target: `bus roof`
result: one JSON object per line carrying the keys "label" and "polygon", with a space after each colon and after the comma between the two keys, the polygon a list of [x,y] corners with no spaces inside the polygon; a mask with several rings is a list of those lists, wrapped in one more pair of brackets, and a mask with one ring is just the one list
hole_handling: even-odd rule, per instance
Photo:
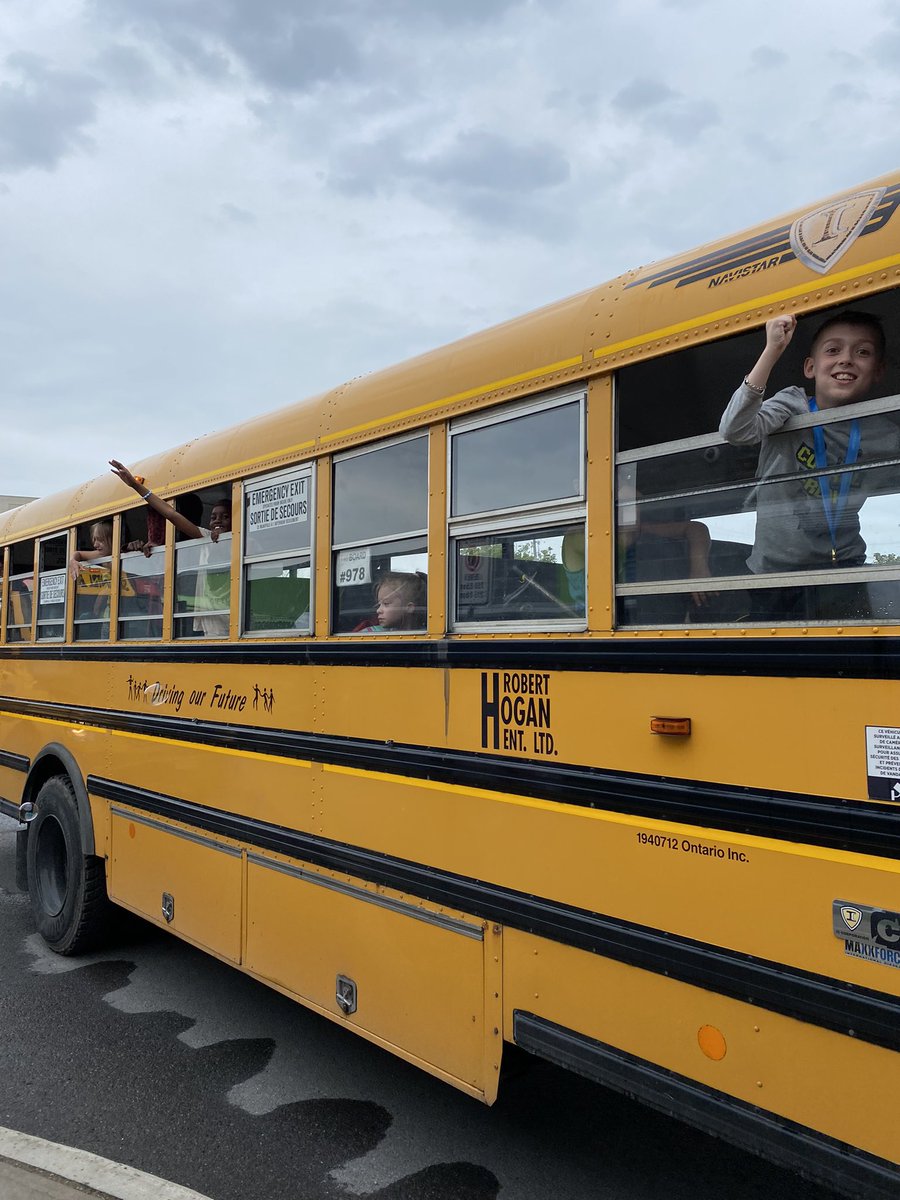
{"label": "bus roof", "polygon": [[[697,341],[760,325],[780,306],[802,312],[839,303],[842,297],[881,290],[900,277],[900,219],[892,220],[900,201],[900,171],[775,219],[733,236],[626,274],[604,284],[410,360],[129,465],[162,497],[357,444],[376,433],[383,437],[424,426],[431,420],[582,379],[625,362],[669,352]],[[128,507],[138,501],[109,473],[87,483],[35,501],[0,517],[0,540],[10,541]]]}

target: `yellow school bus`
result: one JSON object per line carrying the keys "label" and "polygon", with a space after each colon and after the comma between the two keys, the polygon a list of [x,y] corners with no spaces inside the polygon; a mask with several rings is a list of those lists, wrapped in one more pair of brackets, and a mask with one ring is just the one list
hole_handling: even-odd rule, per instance
{"label": "yellow school bus", "polygon": [[[0,794],[4,813],[20,817],[19,861],[38,928],[53,950],[76,954],[105,935],[110,903],[129,909],[489,1104],[496,1098],[505,1045],[518,1045],[858,1197],[895,1197],[900,1186],[900,498],[900,378],[900,173],[647,268],[398,366],[133,465],[154,496],[198,514],[199,538],[148,529],[149,504],[110,474],[0,517],[3,572],[0,642]],[[873,396],[792,413],[760,441],[725,441],[719,420],[763,349],[767,320],[793,314],[798,326],[769,383],[768,398],[799,396],[820,324],[849,308],[888,335]],[[68,570],[98,520],[112,523],[114,554]],[[232,528],[215,541],[205,532],[213,506],[231,502]],[[803,557],[795,547],[831,538],[831,555]],[[785,551],[776,570],[762,552]]]}

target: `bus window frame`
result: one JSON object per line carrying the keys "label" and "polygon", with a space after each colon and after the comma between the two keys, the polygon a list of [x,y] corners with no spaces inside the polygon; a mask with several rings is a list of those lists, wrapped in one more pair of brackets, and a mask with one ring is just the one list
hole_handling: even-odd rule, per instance
{"label": "bus window frame", "polygon": [[[108,564],[110,577],[109,588],[109,607],[105,617],[77,618],[78,578],[72,581],[72,604],[71,639],[72,643],[103,643],[111,640],[112,632],[111,616],[113,595],[117,592],[117,579],[115,567],[118,542],[117,514],[80,522],[71,530],[70,549],[74,545],[73,554],[84,547],[79,547],[79,533],[83,530],[87,532],[89,538],[91,528],[98,523],[109,523],[112,528],[112,554],[99,559],[93,559],[79,565],[94,567]],[[107,633],[93,636],[79,635],[78,630],[87,626],[98,627],[107,626]]]}
{"label": "bus window frame", "polygon": [[[837,626],[863,627],[884,622],[876,616],[845,616],[819,620],[812,617],[724,620],[663,621],[658,619],[648,622],[618,620],[619,602],[628,598],[685,595],[695,591],[752,593],[783,588],[811,589],[824,585],[900,581],[900,567],[871,565],[736,575],[714,575],[703,579],[687,578],[621,582],[616,578],[619,534],[626,526],[620,523],[619,476],[620,468],[660,458],[730,446],[717,431],[615,452],[611,479],[613,494],[615,615],[612,628],[624,631],[654,629],[695,629],[812,626],[827,628]],[[879,415],[900,414],[900,393],[790,417],[777,433],[838,424]],[[756,476],[704,489],[684,485],[683,492],[648,498],[658,503],[670,499],[698,497],[715,492],[753,490],[773,484]],[[837,466],[814,470],[796,478],[817,478],[900,466],[900,458],[890,458],[849,468]],[[795,476],[784,476],[782,482],[790,482]],[[614,400],[614,411],[618,419],[618,403]]]}
{"label": "bus window frame", "polygon": [[[238,635],[240,639],[279,638],[290,639],[315,637],[315,595],[316,573],[318,461],[313,458],[270,473],[269,471],[240,480],[240,532],[238,569],[239,591],[239,616]],[[309,510],[308,514],[309,542],[306,550],[285,551],[279,550],[257,555],[248,555],[246,545],[248,524],[245,518],[246,492],[261,484],[305,476],[308,482]],[[250,630],[245,628],[248,616],[246,568],[266,563],[300,559],[308,557],[309,579],[308,628]]]}
{"label": "bus window frame", "polygon": [[[67,528],[61,531],[52,532],[36,539],[36,554],[35,591],[33,603],[33,643],[65,642],[70,592],[68,567],[71,537],[69,528]],[[63,582],[63,611],[60,617],[42,621],[40,616],[41,604],[41,586],[43,578],[62,574]],[[41,571],[45,543],[62,540],[64,544],[64,567]],[[52,636],[41,635],[41,625],[46,626],[62,626],[62,634]]]}
{"label": "bus window frame", "polygon": [[[587,501],[586,492],[587,472],[586,453],[587,433],[586,428],[587,384],[532,398],[452,420],[449,424],[447,442],[447,473],[446,504],[448,524],[498,516],[510,516],[535,511],[548,505],[579,503],[586,506]],[[559,499],[514,505],[495,509],[472,511],[452,516],[453,460],[453,444],[458,436],[522,417],[569,405],[576,402],[580,405],[578,461],[579,481],[578,492]]]}
{"label": "bus window frame", "polygon": [[[584,632],[588,626],[588,594],[587,561],[584,568],[584,615],[557,619],[460,621],[457,615],[457,546],[460,539],[495,534],[524,534],[568,523],[581,523],[587,545],[588,519],[587,484],[587,427],[588,383],[579,384],[455,419],[448,424],[447,439],[445,512],[447,532],[447,626],[452,633],[471,634],[486,632],[529,633],[534,632],[555,633]],[[514,505],[494,510],[484,510],[452,516],[454,441],[460,435],[573,404],[578,409],[578,491],[566,497]]]}
{"label": "bus window frame", "polygon": [[[8,544],[5,549],[8,568],[5,578],[6,586],[6,602],[9,602],[13,583],[18,580],[32,578],[31,605],[31,619],[28,625],[8,625],[8,614],[4,608],[4,640],[9,643],[9,630],[28,630],[27,637],[19,637],[20,641],[26,644],[34,644],[36,609],[34,590],[36,576],[37,550],[37,538],[27,538]],[[26,545],[30,542],[32,546],[32,562],[30,571],[12,573],[14,547],[18,545]]]}
{"label": "bus window frame", "polygon": [[0,644],[6,644],[6,633],[8,590],[8,573],[9,547],[5,545],[2,549],[2,562],[0,562]]}
{"label": "bus window frame", "polygon": [[[118,568],[114,578],[116,593],[115,618],[115,641],[131,643],[146,641],[155,643],[175,641],[173,637],[165,631],[165,599],[167,592],[166,584],[170,568],[174,579],[174,556],[170,557],[168,536],[165,545],[153,546],[149,557],[142,550],[120,551],[118,555]],[[130,616],[122,614],[122,591],[123,579],[128,573],[128,565],[143,558],[149,561],[161,555],[163,562],[163,570],[161,576],[152,576],[160,579],[163,591],[160,599],[163,605],[160,614]],[[139,621],[152,622],[159,632],[151,635],[132,635],[127,632],[128,625]]]}
{"label": "bus window frame", "polygon": [[[427,632],[427,618],[431,570],[429,516],[429,496],[432,478],[431,457],[431,440],[427,429],[417,429],[401,435],[380,439],[376,442],[353,448],[332,457],[330,478],[331,494],[330,521],[331,531],[328,566],[329,600],[329,628],[332,635],[339,637],[423,637]],[[382,534],[378,539],[366,538],[337,543],[334,539],[336,482],[339,464],[366,455],[379,453],[394,446],[420,440],[424,445],[426,476],[423,505],[426,522],[424,527]],[[424,554],[426,562],[425,583],[425,613],[421,628],[408,630],[395,630],[380,632],[368,632],[364,629],[337,631],[337,556],[341,551],[374,547],[394,543],[413,542],[419,540],[424,541],[424,550],[411,550],[410,554]],[[371,580],[368,586],[374,587],[377,580]],[[376,606],[373,595],[372,613]]]}
{"label": "bus window frame", "polygon": [[[197,640],[221,640],[230,638],[231,613],[230,604],[230,578],[234,569],[233,532],[221,533],[215,542],[210,535],[199,538],[186,537],[173,542],[171,588],[165,589],[172,595],[172,623],[171,640],[179,642]],[[218,609],[207,612],[197,608],[178,611],[178,583],[180,574],[190,574],[190,569],[179,571],[179,552],[194,550],[201,551],[205,547],[222,547],[228,546],[229,594],[229,605],[227,609]],[[193,628],[192,622],[206,618],[226,618],[229,626],[228,632],[210,635]],[[194,573],[197,578],[209,574],[214,567],[222,567],[223,563],[208,562],[198,565]]]}

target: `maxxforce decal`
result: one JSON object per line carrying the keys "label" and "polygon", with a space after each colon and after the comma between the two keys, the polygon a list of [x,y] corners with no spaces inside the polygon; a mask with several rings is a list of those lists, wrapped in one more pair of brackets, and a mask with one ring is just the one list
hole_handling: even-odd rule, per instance
{"label": "maxxforce decal", "polygon": [[844,941],[845,954],[877,964],[900,969],[900,912],[836,899],[833,903],[833,928],[835,936]]}
{"label": "maxxforce decal", "polygon": [[650,288],[671,284],[678,288],[702,281],[711,289],[797,259],[804,265],[820,274],[831,270],[858,238],[883,229],[900,203],[900,184],[890,187],[854,192],[800,216],[791,224],[784,224],[766,232],[697,257],[688,262],[640,277],[628,284],[628,288],[643,286]]}

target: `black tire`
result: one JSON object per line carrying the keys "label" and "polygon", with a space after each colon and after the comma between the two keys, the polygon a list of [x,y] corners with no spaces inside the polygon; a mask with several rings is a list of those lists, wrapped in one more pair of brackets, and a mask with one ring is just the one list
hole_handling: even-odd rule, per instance
{"label": "black tire", "polygon": [[39,932],[50,948],[61,955],[74,955],[96,947],[107,937],[111,907],[106,895],[105,868],[103,859],[83,854],[77,804],[73,788],[67,776],[59,775],[46,780],[38,793],[33,821],[29,822],[26,853],[28,887],[32,911]]}

